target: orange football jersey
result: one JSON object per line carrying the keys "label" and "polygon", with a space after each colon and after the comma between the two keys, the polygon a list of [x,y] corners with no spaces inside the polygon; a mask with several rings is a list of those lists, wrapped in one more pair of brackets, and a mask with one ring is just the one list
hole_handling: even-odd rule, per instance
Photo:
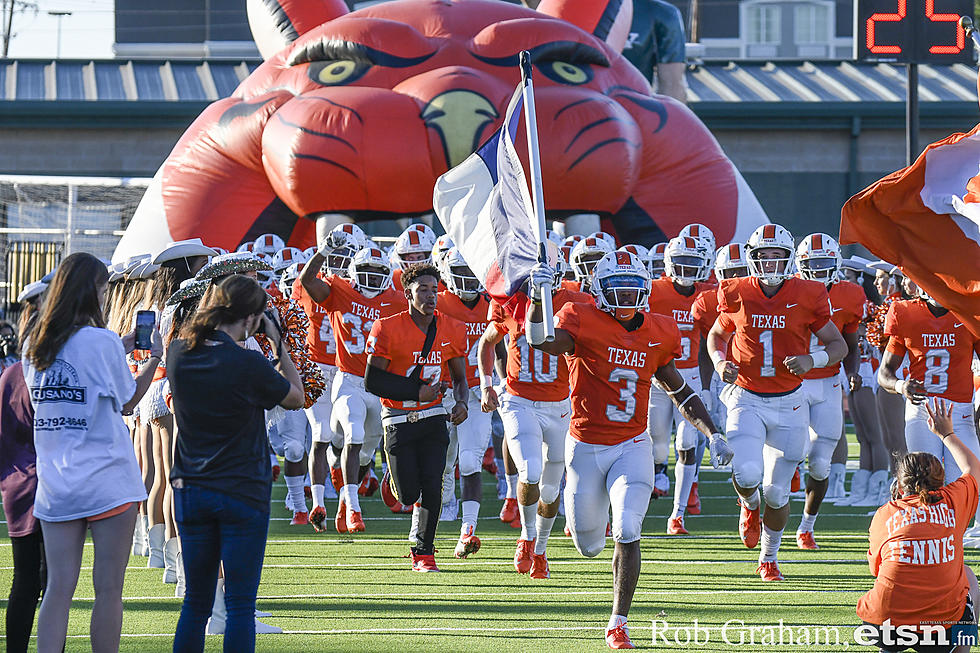
{"label": "orange football jersey", "polygon": [[884,320],[883,334],[890,338],[886,350],[901,358],[907,353],[909,357],[909,377],[923,382],[927,394],[941,397],[956,402],[973,402],[973,386],[972,363],[974,352],[980,354],[980,342],[954,313],[948,312],[939,317],[934,316],[925,301],[915,300],[909,301],[901,300],[892,303]]}
{"label": "orange football jersey", "polygon": [[692,314],[692,305],[701,292],[710,288],[709,284],[699,283],[694,284],[694,291],[690,296],[686,296],[677,291],[673,281],[665,276],[652,282],[648,311],[672,318],[676,323],[681,333],[682,354],[675,362],[677,369],[697,368],[701,337],[708,331],[701,332],[701,323],[696,321]]}
{"label": "orange football jersey", "polygon": [[591,304],[583,303],[565,304],[556,315],[556,327],[567,331],[575,342],[575,352],[567,356],[570,363],[572,417],[570,425],[570,435],[580,441],[592,444],[615,445],[644,433],[647,427],[650,386],[655,371],[682,354],[681,333],[672,319],[662,315],[643,313],[643,323],[636,330],[628,331],[608,313]]}
{"label": "orange football jersey", "polygon": [[[421,355],[427,333],[420,329],[407,311],[374,321],[368,338],[366,350],[368,354],[389,360],[387,371],[403,376],[410,376],[417,365],[422,365],[421,378],[430,382],[434,378],[452,382],[447,363],[451,358],[466,357],[466,325],[436,310],[436,334],[430,351],[423,361]],[[381,398],[382,406],[406,410],[420,410],[441,404],[441,399],[424,404],[414,401],[399,401]]]}
{"label": "orange football jersey", "polygon": [[306,340],[310,359],[317,363],[331,365],[335,365],[336,345],[330,321],[329,312],[310,298],[298,278],[293,285],[291,298],[301,305],[309,320],[309,327]]}
{"label": "orange football jersey", "polygon": [[347,279],[331,275],[323,280],[330,286],[331,292],[325,301],[320,304],[324,309],[330,312],[330,321],[335,340],[336,355],[335,360],[337,366],[341,371],[363,377],[367,358],[365,351],[366,340],[375,321],[395,314],[407,309],[407,301],[405,295],[390,288],[384,292],[372,298],[367,298],[351,286]]}
{"label": "orange football jersey", "polygon": [[736,384],[750,391],[764,394],[789,392],[801,385],[801,377],[790,372],[783,363],[784,357],[808,354],[811,334],[824,326],[830,319],[829,298],[824,284],[795,277],[785,280],[774,297],[766,297],[755,276],[722,280],[718,290],[719,324],[724,330],[733,334],[730,345],[731,359],[739,368]]}
{"label": "orange football jersey", "polygon": [[[533,401],[561,401],[569,396],[568,373],[568,365],[564,356],[554,356],[530,347],[524,335],[524,325],[516,322],[513,317],[507,315],[496,301],[490,301],[490,318],[499,333],[510,335],[508,346],[506,387],[510,394]],[[561,290],[553,295],[553,306],[556,313],[567,303],[579,302],[594,304],[593,297],[585,293]]]}
{"label": "orange football jersey", "polygon": [[485,295],[481,294],[473,309],[467,307],[458,296],[448,291],[438,293],[437,305],[440,312],[466,324],[467,342],[466,367],[468,386],[472,388],[480,385],[478,361],[479,349],[478,344],[489,322],[489,303]]}
{"label": "orange football jersey", "polygon": [[[856,333],[860,322],[865,316],[866,296],[862,287],[843,279],[833,284],[828,291],[831,308],[831,320],[842,334],[847,333]],[[802,377],[808,379],[819,379],[828,378],[838,375],[842,365],[838,363],[832,366],[813,369]],[[824,350],[824,346],[820,344],[816,336],[811,334],[810,353]]]}
{"label": "orange football jersey", "polygon": [[562,289],[572,292],[581,292],[581,287],[579,282],[574,280],[568,279],[563,279],[560,285]]}

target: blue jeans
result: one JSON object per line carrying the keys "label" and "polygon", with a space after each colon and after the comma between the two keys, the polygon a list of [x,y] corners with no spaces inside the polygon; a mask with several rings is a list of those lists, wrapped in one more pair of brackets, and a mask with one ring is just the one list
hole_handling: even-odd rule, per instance
{"label": "blue jeans", "polygon": [[269,513],[221,492],[188,484],[174,491],[175,514],[179,533],[186,580],[186,591],[175,635],[173,653],[200,652],[204,650],[204,630],[212,609],[220,563],[224,563],[225,585],[226,625],[223,647],[224,652],[246,653],[255,649],[254,613],[269,525]]}

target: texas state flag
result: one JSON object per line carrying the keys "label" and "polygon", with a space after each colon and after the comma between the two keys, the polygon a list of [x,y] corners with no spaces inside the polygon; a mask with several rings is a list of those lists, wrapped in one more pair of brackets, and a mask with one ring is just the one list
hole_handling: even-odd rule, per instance
{"label": "texas state flag", "polygon": [[523,107],[522,85],[518,85],[508,106],[502,126],[469,157],[436,180],[433,198],[434,211],[473,272],[483,283],[488,293],[522,323],[529,301],[522,289],[538,257],[538,239],[533,224],[534,213],[526,179],[514,143]]}
{"label": "texas state flag", "polygon": [[942,305],[957,314],[974,333],[980,336],[980,124],[970,132],[954,134],[928,146],[912,165],[889,175],[850,198],[842,210],[840,238],[842,244],[860,243],[882,259],[897,265],[914,281]]}

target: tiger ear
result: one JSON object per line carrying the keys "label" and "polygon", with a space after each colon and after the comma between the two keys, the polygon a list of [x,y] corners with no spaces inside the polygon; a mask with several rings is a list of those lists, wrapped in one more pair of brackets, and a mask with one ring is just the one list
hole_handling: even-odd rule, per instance
{"label": "tiger ear", "polygon": [[567,21],[596,36],[617,52],[621,52],[628,39],[633,13],[633,0],[603,0],[588,2],[580,0],[541,0],[537,8],[538,12]]}
{"label": "tiger ear", "polygon": [[247,0],[247,12],[250,28],[255,42],[264,59],[268,59],[305,33],[333,19],[348,13],[348,8],[344,0]]}

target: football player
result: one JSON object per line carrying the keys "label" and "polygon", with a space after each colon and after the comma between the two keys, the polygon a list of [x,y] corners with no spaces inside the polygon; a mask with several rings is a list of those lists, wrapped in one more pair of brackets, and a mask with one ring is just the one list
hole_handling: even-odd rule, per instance
{"label": "football player", "polygon": [[[864,318],[866,297],[862,287],[844,280],[839,280],[841,261],[840,249],[836,241],[827,234],[815,233],[803,239],[796,250],[796,264],[801,278],[822,283],[827,289],[830,301],[831,320],[841,333],[848,348],[842,364],[847,381],[842,381],[841,364],[815,368],[803,376],[803,391],[808,404],[810,446],[807,454],[808,472],[804,510],[796,535],[797,546],[802,549],[817,549],[813,534],[814,523],[827,490],[832,456],[843,433],[844,422],[842,382],[847,382],[852,389],[858,389],[862,381],[858,369],[860,358],[857,332],[860,321]],[[811,336],[811,355],[824,348]]]}
{"label": "football player", "polygon": [[569,262],[578,284],[578,290],[584,293],[590,292],[591,275],[598,261],[607,253],[614,251],[615,247],[606,240],[602,238],[588,237],[578,242],[571,251]]}
{"label": "football player", "polygon": [[[757,571],[764,581],[782,580],[776,556],[788,517],[790,483],[798,464],[802,461],[807,443],[808,414],[800,377],[814,368],[839,363],[848,349],[838,330],[830,320],[830,303],[825,286],[793,276],[794,241],[792,235],[780,225],[766,224],[755,230],[746,244],[746,257],[751,277],[722,280],[718,290],[719,316],[706,339],[710,357],[722,381],[732,385],[722,392],[728,409],[726,434],[733,451],[733,482],[741,504],[739,535],[750,550],[763,538]],[[811,332],[826,349],[810,354]],[[764,523],[760,526],[760,484],[766,505]],[[728,359],[729,340],[732,359]]]}
{"label": "football player", "polygon": [[427,231],[419,228],[425,225],[412,225],[400,234],[392,247],[390,261],[393,266],[392,287],[401,294],[403,290],[400,279],[404,269],[408,266],[415,263],[431,263],[432,252],[436,244],[436,239],[431,234],[431,228]]}
{"label": "football player", "polygon": [[612,649],[633,648],[628,635],[627,618],[640,571],[640,537],[653,486],[653,455],[651,439],[646,435],[648,398],[652,377],[658,380],[686,418],[710,438],[712,459],[717,464],[727,464],[732,454],[695,393],[674,366],[673,360],[682,355],[681,335],[672,318],[645,312],[649,290],[649,275],[644,265],[632,253],[619,251],[607,254],[595,265],[592,302],[566,303],[555,314],[555,338],[545,343],[543,315],[541,303],[542,287],[553,279],[554,270],[541,263],[531,271],[531,307],[526,328],[533,347],[554,356],[566,356],[570,359],[573,415],[566,443],[567,480],[564,501],[568,523],[576,550],[588,557],[596,557],[604,548],[610,507],[615,551],[613,557],[613,605],[605,640]]}
{"label": "football player", "polygon": [[663,276],[664,270],[664,255],[666,247],[666,242],[662,242],[656,244],[649,249],[650,257],[648,267],[651,280],[655,280]]}
{"label": "football player", "polygon": [[365,391],[363,379],[367,357],[365,344],[374,321],[404,311],[407,304],[405,295],[391,288],[391,266],[386,255],[378,249],[368,247],[360,250],[351,258],[347,278],[331,275],[321,279],[316,275],[334,249],[335,240],[326,240],[301,273],[299,282],[311,299],[329,313],[336,346],[337,371],[332,387],[332,422],[335,432],[344,436],[341,463],[343,481],[335,524],[338,533],[359,532],[365,529],[360,509],[357,490],[373,461],[375,451],[382,437],[380,398]]}

